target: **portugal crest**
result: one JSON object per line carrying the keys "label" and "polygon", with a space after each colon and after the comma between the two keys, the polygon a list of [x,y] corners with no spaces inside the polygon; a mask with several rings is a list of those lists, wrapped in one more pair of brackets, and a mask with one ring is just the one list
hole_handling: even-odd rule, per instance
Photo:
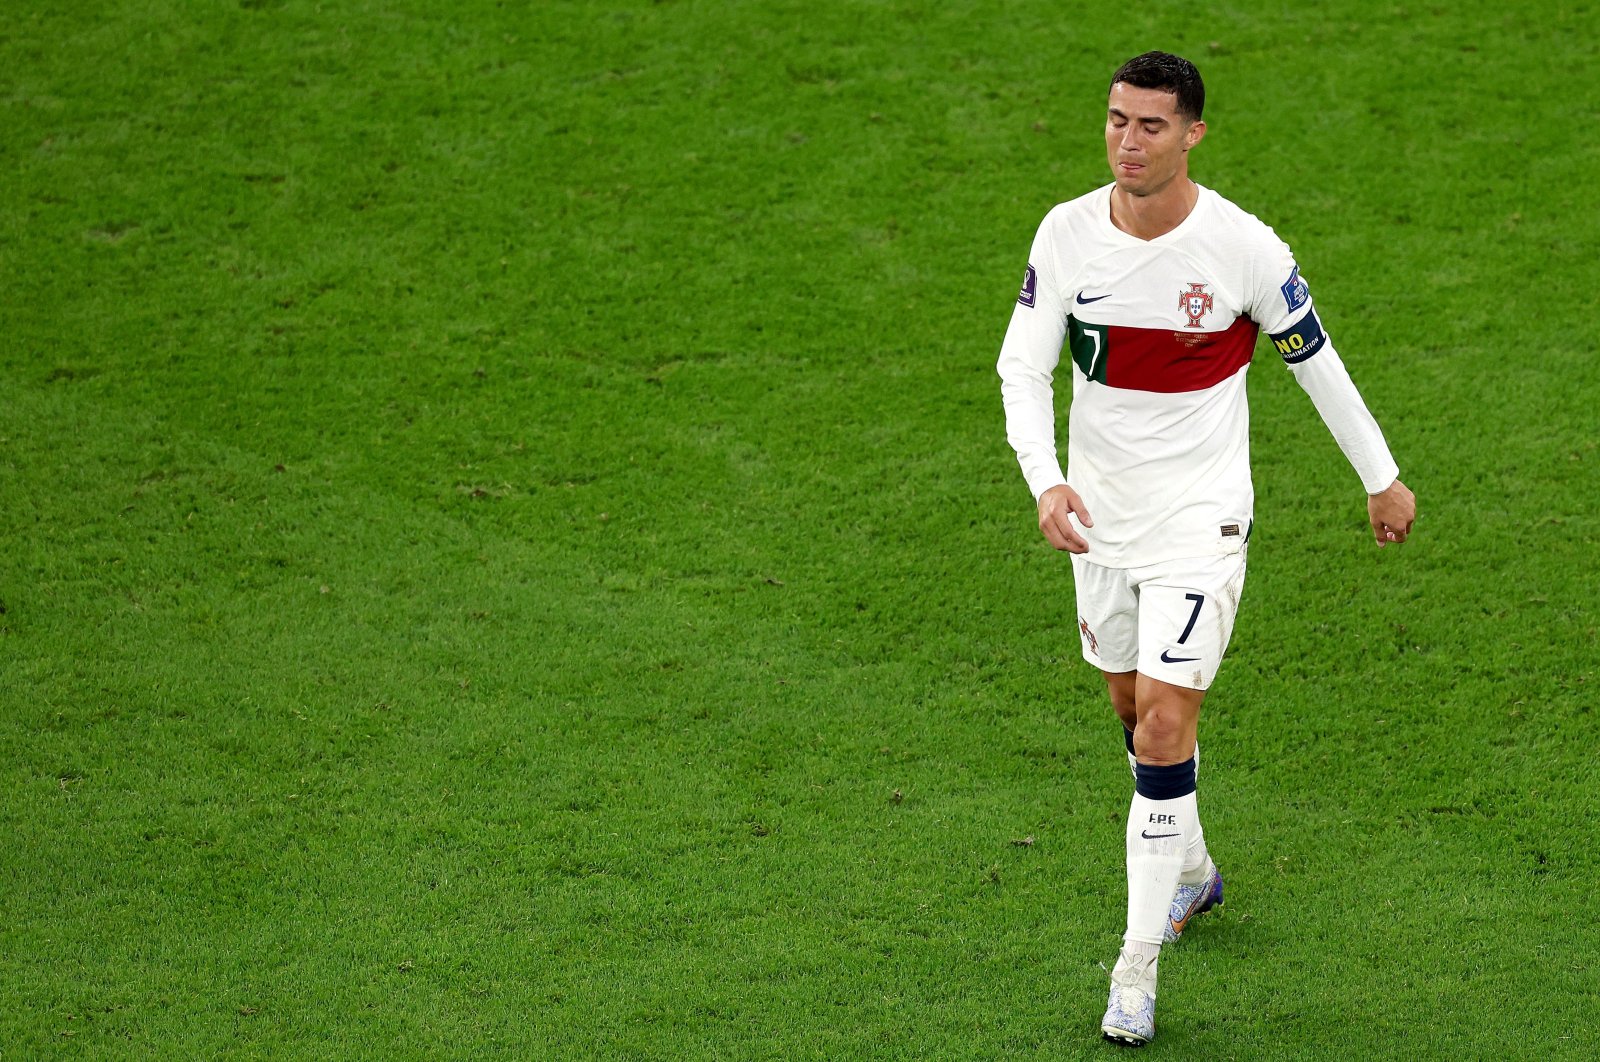
{"label": "portugal crest", "polygon": [[1098,655],[1097,638],[1085,620],[1080,616],[1080,631],[1088,643],[1089,648],[1092,653]]}
{"label": "portugal crest", "polygon": [[1205,291],[1206,284],[1190,282],[1187,290],[1180,293],[1179,306],[1189,318],[1185,327],[1197,329],[1202,328],[1201,317],[1213,309],[1214,295]]}

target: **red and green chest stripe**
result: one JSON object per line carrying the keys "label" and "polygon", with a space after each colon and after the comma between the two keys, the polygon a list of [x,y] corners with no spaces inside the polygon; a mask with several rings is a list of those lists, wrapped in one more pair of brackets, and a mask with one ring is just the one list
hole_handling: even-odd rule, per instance
{"label": "red and green chest stripe", "polygon": [[1073,362],[1088,380],[1112,387],[1164,393],[1192,392],[1209,388],[1232,376],[1250,360],[1258,334],[1257,324],[1246,317],[1237,317],[1228,329],[1214,333],[1087,323],[1068,316],[1068,342]]}
{"label": "red and green chest stripe", "polygon": [[[1068,342],[1072,360],[1088,380],[1112,387],[1163,393],[1202,391],[1227,379],[1250,361],[1259,331],[1255,322],[1244,316],[1237,317],[1229,327],[1219,333],[1087,323],[1068,315]],[[1314,309],[1310,309],[1294,325],[1269,337],[1285,362],[1292,365],[1311,357],[1327,340]]]}

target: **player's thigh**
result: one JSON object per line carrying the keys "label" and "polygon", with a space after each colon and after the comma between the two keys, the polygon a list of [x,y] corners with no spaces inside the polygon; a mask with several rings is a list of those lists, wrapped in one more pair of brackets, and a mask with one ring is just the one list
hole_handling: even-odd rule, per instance
{"label": "player's thigh", "polygon": [[1245,577],[1245,553],[1175,561],[1142,569],[1139,590],[1138,672],[1172,685],[1197,690],[1208,689],[1216,675],[1232,635]]}
{"label": "player's thigh", "polygon": [[1127,569],[1111,568],[1096,564],[1080,555],[1072,555],[1078,623],[1083,659],[1106,672],[1127,672],[1136,669],[1139,653],[1138,601]]}

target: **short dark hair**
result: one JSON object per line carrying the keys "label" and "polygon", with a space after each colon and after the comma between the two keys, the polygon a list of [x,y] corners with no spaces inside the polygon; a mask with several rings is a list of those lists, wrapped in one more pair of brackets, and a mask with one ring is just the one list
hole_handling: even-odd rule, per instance
{"label": "short dark hair", "polygon": [[1190,61],[1175,55],[1159,51],[1150,51],[1128,60],[1113,74],[1108,90],[1120,82],[1137,87],[1172,92],[1176,97],[1176,112],[1189,122],[1199,121],[1202,116],[1205,99],[1205,91],[1200,73]]}

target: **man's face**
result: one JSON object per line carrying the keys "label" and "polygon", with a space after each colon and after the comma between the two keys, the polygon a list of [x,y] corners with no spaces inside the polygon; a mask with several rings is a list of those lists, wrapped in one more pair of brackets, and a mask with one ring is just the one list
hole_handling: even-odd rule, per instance
{"label": "man's face", "polygon": [[1110,89],[1105,131],[1108,159],[1117,187],[1126,194],[1146,197],[1159,193],[1181,174],[1186,174],[1186,152],[1200,140],[1206,130],[1203,122],[1188,122],[1176,113],[1176,94],[1164,90],[1142,88],[1119,82]]}

